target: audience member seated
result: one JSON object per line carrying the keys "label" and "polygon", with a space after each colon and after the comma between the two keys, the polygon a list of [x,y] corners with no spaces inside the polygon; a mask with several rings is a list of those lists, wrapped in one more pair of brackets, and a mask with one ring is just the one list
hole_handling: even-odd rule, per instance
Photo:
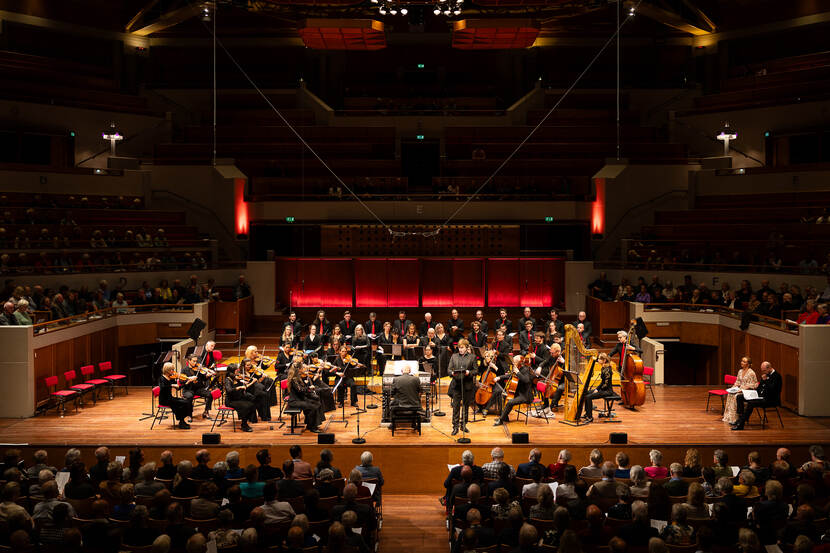
{"label": "audience member seated", "polygon": [[689,485],[687,481],[683,480],[682,475],[683,466],[678,463],[672,463],[670,466],[670,478],[664,485],[666,490],[670,496],[677,497],[684,496],[687,494]]}
{"label": "audience member seated", "polygon": [[623,526],[618,530],[617,535],[624,540],[627,545],[633,547],[644,547],[648,545],[649,540],[653,537],[660,537],[657,529],[651,526],[648,511],[648,506],[643,501],[637,500],[631,504],[632,522],[630,524]]}
{"label": "audience member seated", "polygon": [[602,452],[598,449],[593,449],[590,454],[590,464],[579,469],[578,475],[581,477],[594,478],[602,478],[602,465],[604,460]]}

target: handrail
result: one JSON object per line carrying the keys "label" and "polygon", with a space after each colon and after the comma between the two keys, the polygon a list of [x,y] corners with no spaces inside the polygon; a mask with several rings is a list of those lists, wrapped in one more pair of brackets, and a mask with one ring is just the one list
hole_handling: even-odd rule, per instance
{"label": "handrail", "polygon": [[145,305],[130,305],[126,307],[109,307],[104,309],[87,312],[55,320],[32,325],[33,333],[37,335],[57,330],[63,329],[114,316],[121,315],[129,315],[163,311],[164,312],[194,312],[193,304],[147,304]]}
{"label": "handrail", "polygon": [[[704,304],[672,303],[645,303],[644,308],[647,312],[664,311],[680,311],[699,312],[723,315],[734,318],[741,319],[747,311],[744,311],[723,306]],[[760,324],[766,327],[798,335],[799,334],[797,324],[795,330],[789,329],[792,324],[783,319],[778,319],[750,312],[751,314],[751,323]]]}
{"label": "handrail", "polygon": [[672,262],[656,262],[648,263],[646,259],[638,261],[605,261],[596,263],[596,267],[602,269],[610,269],[633,270],[641,269],[646,270],[667,270],[710,271],[741,273],[751,272],[761,274],[798,274],[806,276],[813,276],[822,277],[821,265],[812,272],[805,273],[801,267],[796,266],[782,265],[780,269],[773,270],[769,265],[751,263],[737,264],[692,263]]}

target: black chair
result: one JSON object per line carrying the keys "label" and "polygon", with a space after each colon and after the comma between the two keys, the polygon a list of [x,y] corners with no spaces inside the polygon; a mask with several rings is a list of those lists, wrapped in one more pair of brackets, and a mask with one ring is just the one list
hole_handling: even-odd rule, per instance
{"label": "black chair", "polygon": [[617,418],[614,408],[614,401],[621,401],[621,396],[616,394],[602,398],[604,402],[604,409],[598,409],[598,418],[603,420],[600,422],[609,423],[621,423],[622,421]]}
{"label": "black chair", "polygon": [[423,413],[420,407],[407,408],[399,407],[392,407],[391,414],[391,423],[390,427],[393,437],[394,435],[399,423],[409,423],[412,429],[413,430],[417,431],[419,436],[421,435],[421,426]]}

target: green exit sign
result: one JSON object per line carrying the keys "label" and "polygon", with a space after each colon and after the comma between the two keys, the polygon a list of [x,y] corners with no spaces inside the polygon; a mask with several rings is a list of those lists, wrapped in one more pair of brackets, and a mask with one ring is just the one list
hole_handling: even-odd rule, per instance
{"label": "green exit sign", "polygon": [[287,216],[286,218],[285,216],[285,221],[289,223],[291,223],[295,222],[295,217],[291,216]]}
{"label": "green exit sign", "polygon": [[417,140],[424,140],[425,136],[426,135],[421,134],[417,134],[416,137]]}
{"label": "green exit sign", "polygon": [[545,222],[547,223],[551,223],[554,221],[554,217],[550,216],[546,216],[545,218]]}
{"label": "green exit sign", "polygon": [[425,68],[425,64],[421,63],[420,63],[416,65],[418,69],[423,69]]}

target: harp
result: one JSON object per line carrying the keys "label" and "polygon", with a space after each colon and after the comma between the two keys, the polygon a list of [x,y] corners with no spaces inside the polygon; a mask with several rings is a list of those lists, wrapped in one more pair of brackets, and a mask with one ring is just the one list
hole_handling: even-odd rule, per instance
{"label": "harp", "polygon": [[563,395],[564,401],[564,416],[559,422],[578,427],[580,423],[577,414],[581,412],[581,405],[588,390],[598,385],[601,374],[595,367],[598,351],[594,349],[589,349],[585,347],[574,325],[566,324],[565,333],[562,345],[562,354],[565,360],[565,390]]}

